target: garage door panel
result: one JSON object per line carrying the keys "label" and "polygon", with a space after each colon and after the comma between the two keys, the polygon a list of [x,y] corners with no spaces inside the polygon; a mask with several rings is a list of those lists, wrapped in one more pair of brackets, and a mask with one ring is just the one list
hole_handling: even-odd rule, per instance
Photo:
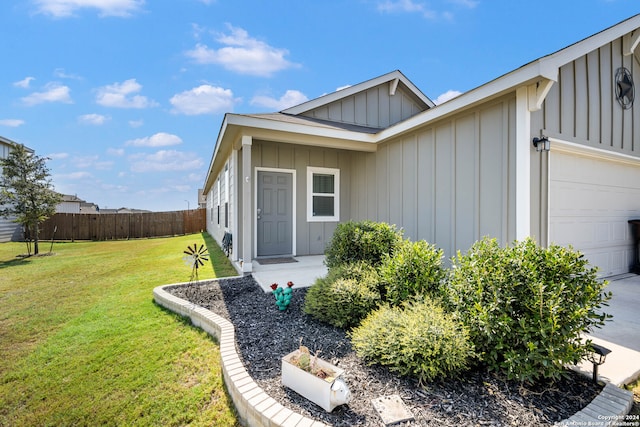
{"label": "garage door panel", "polygon": [[633,260],[633,243],[628,220],[640,217],[640,166],[620,162],[551,151],[549,241],[565,246],[570,244],[585,254],[591,264],[599,267],[601,275],[606,276],[628,272]]}

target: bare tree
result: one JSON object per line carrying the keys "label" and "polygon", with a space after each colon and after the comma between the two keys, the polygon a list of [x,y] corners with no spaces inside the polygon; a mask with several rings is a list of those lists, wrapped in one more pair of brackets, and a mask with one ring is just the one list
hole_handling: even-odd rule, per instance
{"label": "bare tree", "polygon": [[61,196],[53,190],[49,170],[46,165],[48,158],[40,157],[27,150],[24,145],[15,144],[6,159],[0,159],[0,165],[2,172],[0,179],[0,216],[7,217],[16,216],[14,221],[24,226],[26,237],[34,240],[34,255],[39,253],[38,244],[39,224],[54,214],[56,210],[56,206],[61,200]]}

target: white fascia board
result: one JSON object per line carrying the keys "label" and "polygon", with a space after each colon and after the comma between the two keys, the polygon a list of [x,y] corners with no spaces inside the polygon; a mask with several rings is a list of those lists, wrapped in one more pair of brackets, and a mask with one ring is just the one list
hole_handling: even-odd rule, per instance
{"label": "white fascia board", "polygon": [[306,102],[281,111],[283,113],[294,115],[298,115],[311,110],[347,97],[366,90],[379,85],[396,80],[400,81],[404,84],[423,102],[431,108],[436,105],[427,97],[405,76],[398,70],[397,70],[378,77],[328,94],[311,100]]}
{"label": "white fascia board", "polygon": [[228,115],[228,125],[234,125],[246,128],[256,128],[271,131],[306,135],[310,136],[348,141],[349,142],[358,142],[375,144],[377,140],[376,134],[371,134],[338,129],[330,129],[319,126],[305,125],[261,118],[237,115]]}
{"label": "white fascia board", "polygon": [[214,164],[222,143],[223,138],[226,133],[227,125],[227,115],[225,115],[218,135],[211,159],[210,163],[204,183],[203,188],[203,193],[207,194],[210,188],[213,183],[212,174],[214,171]]}
{"label": "white fascia board", "polygon": [[552,153],[558,152],[567,154],[593,158],[599,160],[605,160],[630,165],[635,167],[640,166],[640,158],[624,153],[617,152],[589,146],[583,144],[575,143],[564,140],[559,137],[549,137]]}
{"label": "white fascia board", "polygon": [[34,153],[35,151],[32,149],[24,145],[9,139],[5,137],[0,136],[0,142],[4,143],[7,145],[12,146],[23,145],[26,151],[30,153]]}
{"label": "white fascia board", "polygon": [[416,127],[464,110],[478,104],[503,95],[510,92],[515,92],[517,87],[545,80],[557,81],[558,75],[558,68],[549,66],[549,64],[536,61],[463,94],[434,108],[425,111],[382,131],[376,135],[379,142],[383,141],[416,128]]}
{"label": "white fascia board", "polygon": [[509,92],[514,92],[519,86],[534,84],[541,81],[548,86],[548,81],[557,82],[560,67],[577,59],[603,46],[640,28],[640,14],[561,50],[531,62],[511,72],[461,95],[432,109],[425,111],[382,131],[378,134],[379,142],[409,131],[416,127],[458,112]]}
{"label": "white fascia board", "polygon": [[589,37],[545,57],[540,60],[551,60],[560,66],[564,65],[577,59],[600,47],[609,43],[614,40],[624,36],[640,28],[640,13],[630,18]]}

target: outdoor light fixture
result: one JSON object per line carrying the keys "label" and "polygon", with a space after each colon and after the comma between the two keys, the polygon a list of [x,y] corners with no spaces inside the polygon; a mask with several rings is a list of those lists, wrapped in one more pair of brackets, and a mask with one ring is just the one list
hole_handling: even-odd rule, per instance
{"label": "outdoor light fixture", "polygon": [[545,151],[550,151],[550,143],[549,138],[545,136],[541,136],[540,138],[536,137],[534,137],[532,141],[534,146],[538,152]]}
{"label": "outdoor light fixture", "polygon": [[611,351],[611,350],[599,345],[591,343],[592,351],[588,353],[587,358],[593,365],[593,382],[596,383],[598,382],[598,366],[604,364],[606,357]]}

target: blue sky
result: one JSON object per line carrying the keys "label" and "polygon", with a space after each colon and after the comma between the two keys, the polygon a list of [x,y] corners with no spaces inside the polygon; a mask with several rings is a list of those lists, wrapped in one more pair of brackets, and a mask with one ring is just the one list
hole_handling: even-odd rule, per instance
{"label": "blue sky", "polygon": [[399,69],[432,100],[445,100],[448,95],[468,91],[520,66],[591,35],[640,12],[640,6],[634,0],[510,0],[364,0],[342,1],[144,0],[3,0],[0,4],[0,56],[0,135],[33,148],[39,156],[48,156],[55,190],[110,208],[126,207],[162,211],[195,207],[225,112],[252,113],[277,111],[336,90]]}

